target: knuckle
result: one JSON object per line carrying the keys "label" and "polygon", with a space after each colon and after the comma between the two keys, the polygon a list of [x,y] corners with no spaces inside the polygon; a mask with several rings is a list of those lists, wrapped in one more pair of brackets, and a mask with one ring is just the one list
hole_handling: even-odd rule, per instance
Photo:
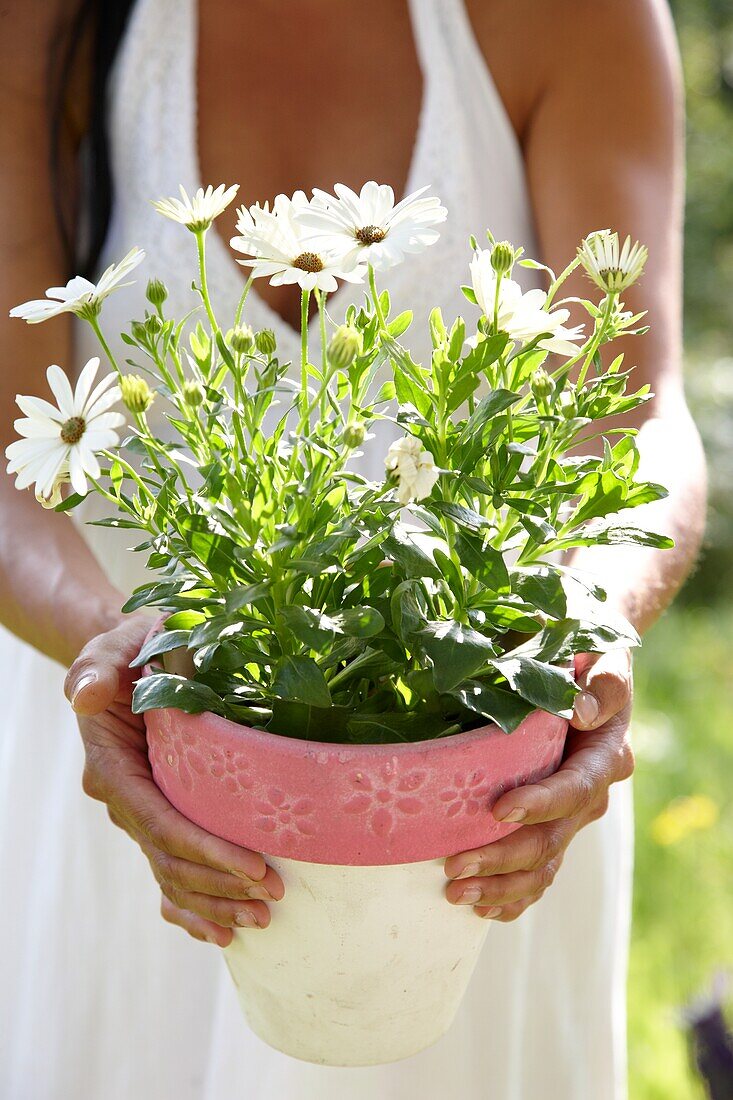
{"label": "knuckle", "polygon": [[609,794],[606,790],[589,813],[589,821],[592,822],[600,819],[607,813],[609,805]]}
{"label": "knuckle", "polygon": [[553,884],[559,866],[557,862],[553,860],[545,864],[534,872],[534,888],[533,893],[543,891]]}
{"label": "knuckle", "polygon": [[619,779],[622,781],[628,779],[633,775],[635,768],[635,758],[633,750],[628,741],[625,741],[619,751],[617,760]]}
{"label": "knuckle", "polygon": [[104,800],[103,785],[98,770],[92,765],[88,763],[84,766],[82,774],[82,788],[84,793],[92,799],[100,801]]}
{"label": "knuckle", "polygon": [[597,795],[597,785],[594,777],[583,771],[577,771],[575,774],[575,781],[573,793],[573,799],[575,804],[576,812],[581,812],[590,808],[594,802]]}

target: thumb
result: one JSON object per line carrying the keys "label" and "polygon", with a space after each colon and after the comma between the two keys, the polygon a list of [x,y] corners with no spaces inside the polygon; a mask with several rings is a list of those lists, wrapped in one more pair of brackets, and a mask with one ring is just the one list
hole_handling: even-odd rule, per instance
{"label": "thumb", "polygon": [[85,648],[71,666],[67,674],[64,686],[64,692],[76,713],[83,716],[94,716],[106,710],[116,699],[120,686],[119,671],[108,649],[100,645],[95,645],[98,639],[94,639]]}
{"label": "thumb", "polygon": [[571,725],[577,730],[593,730],[603,725],[622,710],[632,701],[632,675],[631,656],[628,649],[617,649],[598,655],[584,655],[578,659],[577,667],[580,671],[577,680],[581,690],[576,697]]}

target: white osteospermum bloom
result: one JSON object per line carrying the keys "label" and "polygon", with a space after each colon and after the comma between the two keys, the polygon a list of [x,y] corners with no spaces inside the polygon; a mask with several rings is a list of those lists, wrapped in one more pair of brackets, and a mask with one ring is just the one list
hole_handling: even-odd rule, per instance
{"label": "white osteospermum bloom", "polygon": [[359,194],[342,184],[335,184],[336,197],[315,188],[313,202],[299,214],[299,219],[310,232],[313,243],[325,248],[340,251],[356,261],[370,263],[375,269],[383,270],[400,263],[406,255],[418,253],[438,240],[439,234],[434,226],[446,220],[447,212],[437,197],[424,195],[429,187],[423,187],[395,204],[393,188],[371,181],[364,184]]}
{"label": "white osteospermum bloom", "polygon": [[298,191],[291,198],[278,194],[271,211],[267,206],[252,206],[248,211],[240,208],[237,225],[240,234],[231,239],[232,248],[252,258],[236,261],[252,268],[252,277],[268,277],[272,286],[298,284],[303,290],[318,289],[325,292],[336,291],[338,278],[350,282],[363,282],[365,267],[356,265],[356,258],[344,256],[343,250],[317,249],[305,239],[307,232],[298,216],[310,205],[303,191]]}
{"label": "white osteospermum bloom", "polygon": [[385,462],[386,470],[397,479],[397,498],[402,505],[407,505],[412,500],[421,500],[428,496],[439,477],[439,472],[435,464],[432,454],[424,449],[419,439],[411,435],[407,435],[391,444]]}
{"label": "white osteospermum bloom", "polygon": [[588,276],[606,293],[619,293],[635,283],[642,273],[648,256],[648,249],[638,242],[632,242],[628,235],[621,247],[618,234],[603,230],[592,234],[584,240],[578,251],[578,256]]}
{"label": "white osteospermum bloom", "polygon": [[132,284],[121,282],[145,257],[144,251],[135,247],[117,264],[110,265],[95,284],[82,276],[75,276],[63,287],[52,287],[47,290],[45,299],[33,300],[10,309],[10,316],[23,319],[31,324],[38,323],[66,312],[71,312],[85,319],[96,316],[100,310],[102,301],[113,289]]}
{"label": "white osteospermum bloom", "polygon": [[[544,308],[547,300],[547,293],[539,288],[523,292],[519,284],[512,279],[504,277],[499,285],[498,313],[497,320],[498,330],[507,333],[511,341],[524,345],[531,342],[544,333],[551,334],[538,342],[538,348],[563,355],[574,355],[577,351],[577,342],[582,339],[583,325],[567,328],[565,323],[570,317],[569,309],[561,308],[550,311]],[[494,318],[497,281],[497,275],[491,263],[491,250],[482,250],[475,253],[470,265],[472,285],[477,302],[483,313],[490,319]]]}
{"label": "white osteospermum bloom", "polygon": [[100,477],[100,468],[96,453],[118,444],[119,438],[116,430],[126,422],[122,414],[108,410],[121,398],[115,374],[109,374],[91,389],[101,363],[95,356],[84,367],[73,391],[65,373],[55,364],[47,369],[48,382],[58,407],[41,398],[19,395],[15,399],[25,417],[15,421],[15,427],[22,438],[7,446],[8,473],[16,475],[16,488],[23,489],[34,483],[37,497],[51,507],[60,501],[60,485],[69,481],[76,493],[84,494],[88,491],[87,475],[95,479]]}
{"label": "white osteospermum bloom", "polygon": [[220,215],[232,201],[238,192],[238,185],[227,186],[222,184],[215,188],[210,185],[205,189],[199,188],[192,197],[189,197],[185,189],[180,185],[181,198],[170,197],[153,202],[154,208],[163,215],[185,226],[192,232],[202,232],[210,227],[214,219]]}

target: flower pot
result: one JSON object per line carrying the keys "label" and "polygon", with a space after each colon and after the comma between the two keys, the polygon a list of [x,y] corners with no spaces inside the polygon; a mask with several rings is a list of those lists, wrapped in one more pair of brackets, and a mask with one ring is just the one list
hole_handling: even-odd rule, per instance
{"label": "flower pot", "polygon": [[357,1066],[390,1062],[412,1055],[436,1041],[449,1028],[465,991],[489,926],[468,907],[450,905],[444,895],[443,858],[503,837],[519,826],[495,821],[489,809],[502,792],[553,773],[562,758],[567,722],[537,710],[509,737],[493,725],[437,740],[383,745],[332,744],[298,740],[248,728],[209,713],[193,716],[171,709],[149,711],[145,714],[150,758],[156,782],[172,804],[189,819],[222,838],[264,854],[285,882],[286,899],[271,905],[271,924],[264,932],[239,930],[225,953],[249,1025],[266,1043],[292,1056],[320,1064]]}

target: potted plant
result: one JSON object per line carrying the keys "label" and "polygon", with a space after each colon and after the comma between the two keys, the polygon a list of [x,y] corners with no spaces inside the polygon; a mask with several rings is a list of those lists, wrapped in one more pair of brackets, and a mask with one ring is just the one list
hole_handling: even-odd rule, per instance
{"label": "potted plant", "polygon": [[[619,296],[640,275],[647,252],[607,231],[590,235],[559,277],[489,234],[487,249],[472,241],[467,321],[430,314],[431,362],[416,363],[400,339],[413,321],[409,313],[391,317],[389,295],[377,288],[377,272],[433,243],[446,213],[435,198],[419,193],[395,205],[391,189],[369,182],[358,195],[343,187],[240,210],[233,246],[252,270],[235,315],[222,325],[206,288],[205,234],[237,190],[220,188],[157,203],[160,213],[183,223],[196,239],[201,319],[167,317],[165,286],[153,279],[147,287],[150,309],[123,334],[137,374],[122,373],[99,326],[102,300],[143,257],[137,249],[94,284],[79,280],[13,312],[32,322],[69,308],[91,324],[114,371],[92,391],[98,359],[85,366],[74,393],[59,368],[48,368],[58,408],[26,396],[8,468],[46,504],[66,512],[97,491],[113,509],[105,524],[142,532],[151,579],[132,594],[124,609],[155,607],[163,614],[135,662],[142,670],[132,707],[145,715],[154,779],[177,808],[209,831],[264,854],[285,881],[287,896],[261,937],[239,931],[226,954],[248,1021],[262,1039],[294,1056],[322,1063],[360,1065],[406,1057],[439,1038],[453,1019],[488,928],[470,910],[445,904],[439,860],[491,841],[519,826],[495,821],[490,809],[500,792],[551,774],[559,765],[575,693],[573,654],[638,644],[632,627],[607,615],[598,585],[561,563],[564,550],[626,541],[659,548],[670,541],[620,520],[618,513],[663,496],[664,488],[638,480],[634,432],[596,426],[647,401],[648,390],[629,393],[620,355],[604,370],[600,346],[639,327]],[[301,285],[301,356],[294,373],[280,360],[272,331],[254,332],[242,321],[253,277]],[[601,301],[583,301],[590,329],[568,328],[562,284],[580,263],[601,292]],[[326,304],[339,279],[365,282],[365,301],[334,325]],[[378,479],[363,473],[379,420],[396,427]],[[542,270],[549,289],[523,292],[514,277],[517,265]],[[308,346],[311,297],[318,307],[319,347]],[[119,444],[124,415],[111,409],[120,398],[129,415],[130,434]],[[603,438],[600,455],[582,445]]]}

